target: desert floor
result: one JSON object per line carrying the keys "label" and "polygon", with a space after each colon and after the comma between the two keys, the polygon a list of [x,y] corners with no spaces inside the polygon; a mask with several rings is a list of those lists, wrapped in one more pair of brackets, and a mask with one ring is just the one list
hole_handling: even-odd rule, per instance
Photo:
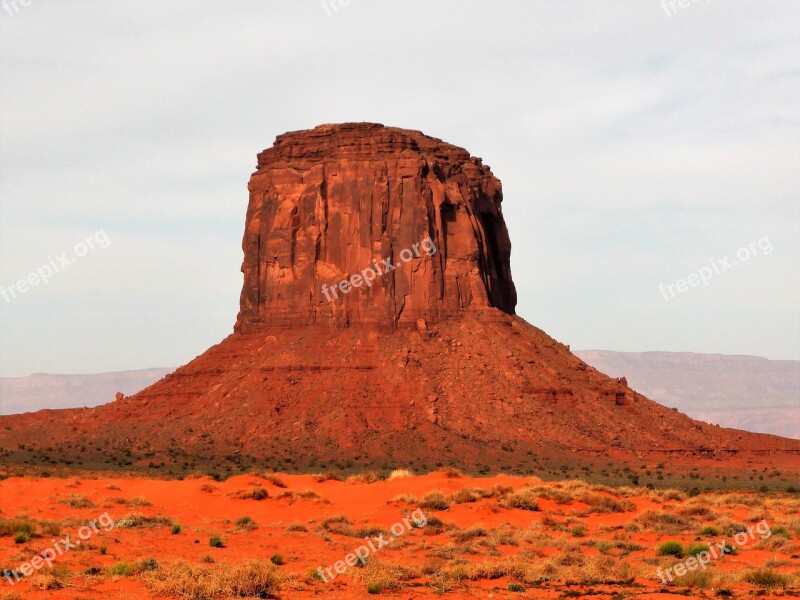
{"label": "desert floor", "polygon": [[[418,477],[399,471],[387,480],[364,474],[342,481],[332,475],[240,475],[221,482],[205,477],[169,480],[83,476],[79,479],[11,477],[0,481],[0,591],[0,599],[47,598],[252,597],[306,598],[323,594],[332,598],[364,598],[377,594],[397,597],[564,598],[592,595],[597,598],[748,597],[800,596],[800,496],[795,492],[709,492],[690,496],[680,491],[595,486],[576,480],[545,483],[535,478],[503,476],[472,478],[448,470]],[[664,585],[656,574],[679,563],[695,567]],[[357,548],[367,561],[337,573],[355,558]],[[702,569],[697,558],[685,558],[697,553],[710,564]],[[722,554],[723,541],[731,552]]]}

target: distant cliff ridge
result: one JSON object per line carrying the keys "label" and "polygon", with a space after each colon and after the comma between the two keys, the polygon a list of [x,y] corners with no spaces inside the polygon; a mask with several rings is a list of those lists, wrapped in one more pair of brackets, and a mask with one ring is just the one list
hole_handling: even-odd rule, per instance
{"label": "distant cliff ridge", "polygon": [[24,377],[0,378],[0,414],[13,414],[37,411],[43,409],[58,409],[97,406],[114,400],[116,392],[121,392],[126,395],[131,395],[154,383],[174,369],[151,368],[149,369],[79,375],[60,375],[39,373]]}
{"label": "distant cliff ridge", "polygon": [[774,360],[753,356],[660,352],[629,353],[600,350],[575,351],[582,359],[599,370],[613,377],[625,376],[630,386],[663,405],[676,408],[694,418],[728,427],[800,439],[800,361]]}

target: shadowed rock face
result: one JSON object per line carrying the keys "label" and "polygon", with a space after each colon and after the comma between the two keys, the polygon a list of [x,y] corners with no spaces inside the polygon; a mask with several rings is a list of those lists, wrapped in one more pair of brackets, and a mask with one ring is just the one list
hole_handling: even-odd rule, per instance
{"label": "shadowed rock face", "polygon": [[278,136],[273,146],[258,155],[258,168],[249,181],[250,196],[243,245],[244,281],[236,330],[244,334],[272,327],[288,327],[318,324],[340,327],[363,323],[386,329],[423,320],[432,323],[462,312],[494,307],[513,315],[517,297],[510,273],[510,241],[501,210],[501,183],[481,161],[464,150],[414,131],[364,123],[321,126]]}

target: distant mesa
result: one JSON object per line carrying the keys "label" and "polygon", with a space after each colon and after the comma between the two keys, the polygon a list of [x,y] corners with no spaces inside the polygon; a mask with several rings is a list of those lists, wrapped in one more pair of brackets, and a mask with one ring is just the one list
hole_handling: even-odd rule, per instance
{"label": "distant mesa", "polygon": [[[791,479],[800,473],[800,441],[710,426],[652,402],[619,379],[611,378],[585,363],[565,346],[514,314],[517,299],[510,269],[511,246],[502,210],[501,184],[487,166],[464,150],[418,132],[368,123],[345,123],[284,134],[258,156],[257,171],[251,176],[243,242],[243,284],[234,333],[184,366],[136,394],[96,408],[0,417],[0,453],[7,464],[68,461],[79,466],[157,468],[173,473],[213,467],[232,472],[256,467],[280,470],[412,468],[422,472],[449,464],[473,472],[559,473],[581,467],[600,474],[611,465],[670,465],[670,470],[701,468],[708,478],[770,466]],[[398,266],[365,282],[364,269],[385,260]],[[432,250],[408,255],[415,245]]]}

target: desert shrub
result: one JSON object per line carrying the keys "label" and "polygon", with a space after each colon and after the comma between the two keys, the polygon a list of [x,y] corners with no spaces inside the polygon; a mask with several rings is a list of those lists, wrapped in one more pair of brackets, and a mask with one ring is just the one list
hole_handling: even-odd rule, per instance
{"label": "desert shrub", "polygon": [[19,531],[14,534],[13,540],[14,539],[15,544],[22,544],[28,542],[30,539],[30,534],[23,531]]}
{"label": "desert shrub", "polygon": [[448,478],[460,478],[464,475],[457,469],[453,467],[445,467],[441,472]]}
{"label": "desert shrub", "polygon": [[279,566],[285,564],[285,561],[282,555],[276,553],[271,556],[270,560],[274,565]]}
{"label": "desert shrub", "polygon": [[236,526],[238,530],[243,531],[252,531],[258,528],[258,526],[252,518],[251,516],[246,515],[236,520]]}
{"label": "desert shrub", "polygon": [[514,492],[505,497],[501,504],[507,508],[512,508],[533,511],[538,511],[539,509],[538,504],[539,498],[534,489],[529,487]]}
{"label": "desert shrub", "polygon": [[381,579],[376,580],[368,582],[366,586],[366,589],[369,594],[378,594],[382,592],[386,587],[386,582]]}
{"label": "desert shrub", "polygon": [[172,520],[166,517],[162,517],[158,516],[150,517],[138,512],[132,512],[120,519],[116,523],[117,527],[126,528],[141,528],[172,525]]}
{"label": "desert shrub", "polygon": [[39,526],[41,530],[41,535],[46,536],[56,536],[60,535],[61,531],[61,523],[54,521],[40,521]]}
{"label": "desert shrub", "polygon": [[158,568],[158,564],[155,558],[147,558],[145,559],[141,559],[136,562],[133,568],[135,574],[138,574],[150,571],[154,571]]}
{"label": "desert shrub", "polygon": [[602,554],[607,554],[611,551],[614,546],[609,542],[604,540],[600,540],[595,543],[596,550]]}
{"label": "desert shrub", "polygon": [[576,499],[581,502],[589,505],[589,512],[605,514],[610,513],[621,513],[635,510],[636,506],[632,501],[624,499],[619,499],[608,495],[587,491],[577,495]]}
{"label": "desert shrub", "polygon": [[696,543],[698,544],[693,544],[688,547],[685,552],[686,556],[694,556],[703,552],[708,552],[709,548],[708,544],[702,543]]}
{"label": "desert shrub", "polygon": [[33,522],[26,520],[12,520],[0,519],[0,536],[12,536],[20,532],[26,533],[31,537],[37,528]]}
{"label": "desert shrub", "polygon": [[171,528],[171,534],[174,535],[180,534],[182,529],[180,524],[176,523],[174,523]]}
{"label": "desert shrub", "polygon": [[487,531],[483,527],[479,526],[474,526],[469,528],[457,530],[452,534],[455,539],[460,542],[464,542],[478,537],[484,537],[487,535]]}
{"label": "desert shrub", "polygon": [[788,586],[789,582],[789,577],[775,570],[766,568],[758,568],[744,574],[743,580],[756,586],[767,588],[784,588]]}
{"label": "desert shrub", "polygon": [[204,600],[237,597],[243,598],[247,597],[268,598],[274,597],[279,590],[281,578],[276,566],[268,561],[250,561],[237,565],[222,565],[218,567],[195,567],[180,563],[167,567],[161,567],[143,577],[144,584],[156,596],[175,596],[189,600]]}
{"label": "desert shrub", "polygon": [[681,516],[663,511],[648,510],[635,517],[634,522],[640,525],[643,529],[661,533],[674,534],[685,530],[689,528],[689,522]]}
{"label": "desert shrub", "polygon": [[224,548],[225,545],[222,539],[219,535],[213,535],[209,540],[209,544],[211,547],[218,548]]}
{"label": "desert shrub", "polygon": [[207,493],[211,493],[219,489],[218,487],[213,485],[213,484],[208,483],[204,483],[204,484],[200,486],[200,491],[206,492]]}
{"label": "desert shrub", "polygon": [[[385,562],[377,560],[370,560],[363,568],[349,571],[353,579],[363,582],[366,586],[369,593],[379,593],[384,590],[388,590],[395,591],[399,589],[401,582],[419,577],[421,573],[417,568],[400,564]],[[369,592],[369,588],[376,591]]]}
{"label": "desert shrub", "polygon": [[129,500],[125,501],[125,505],[128,507],[152,506],[152,503],[140,496],[139,497],[135,497]]}
{"label": "desert shrub", "polygon": [[682,576],[675,578],[674,583],[680,587],[694,587],[704,589],[710,586],[713,580],[713,573],[704,569],[695,569]]}
{"label": "desert shrub", "polygon": [[238,493],[238,497],[241,499],[250,499],[258,501],[264,500],[270,496],[267,490],[261,487],[254,487],[249,490],[243,490]]}
{"label": "desert shrub", "polygon": [[438,491],[434,491],[427,494],[420,500],[419,504],[421,508],[443,511],[449,508],[450,504],[446,496],[442,493]]}
{"label": "desert shrub", "polygon": [[499,545],[506,545],[515,546],[520,545],[516,538],[516,530],[505,528],[491,530],[488,535],[488,536],[492,544]]}
{"label": "desert shrub", "polygon": [[788,539],[791,537],[789,531],[786,527],[782,526],[778,526],[771,529],[772,533],[772,535],[778,535],[783,536],[783,537]]}
{"label": "desert shrub", "polygon": [[475,502],[482,497],[475,491],[471,489],[466,488],[462,488],[450,496],[450,500],[456,504],[469,503]]}
{"label": "desert shrub", "polygon": [[666,541],[659,546],[657,551],[657,555],[662,556],[673,556],[677,558],[682,558],[684,555],[684,549],[681,543],[676,541]]}
{"label": "desert shrub", "polygon": [[678,510],[678,514],[688,517],[697,517],[706,520],[711,520],[717,518],[717,514],[705,505],[700,503],[693,503],[680,507]]}
{"label": "desert shrub", "polygon": [[585,526],[583,525],[575,525],[570,531],[571,534],[575,537],[581,537],[585,536]]}
{"label": "desert shrub", "polygon": [[52,570],[45,571],[41,571],[31,575],[28,581],[30,585],[34,590],[43,591],[52,591],[62,589],[65,585],[61,574]]}
{"label": "desert shrub", "polygon": [[388,480],[392,480],[400,478],[406,478],[413,477],[414,473],[409,469],[396,469],[391,472],[388,477]]}
{"label": "desert shrub", "polygon": [[300,522],[293,522],[286,526],[287,531],[305,532],[309,530],[306,525]]}
{"label": "desert shrub", "polygon": [[742,523],[738,522],[726,517],[723,517],[717,520],[716,525],[721,535],[728,536],[732,536],[738,533],[747,531],[747,526]]}
{"label": "desert shrub", "polygon": [[331,503],[326,499],[320,497],[317,493],[312,490],[307,490],[300,492],[293,492],[287,491],[278,496],[278,499],[289,499],[291,504],[299,500],[310,500],[325,503]]}
{"label": "desert shrub", "polygon": [[342,477],[334,472],[330,472],[314,474],[313,478],[316,482],[320,483],[328,481],[342,481]]}
{"label": "desert shrub", "polygon": [[377,473],[373,472],[368,472],[352,475],[347,478],[347,482],[356,483],[365,483],[369,484],[374,483],[381,480],[381,477]]}
{"label": "desert shrub", "polygon": [[525,585],[517,582],[510,582],[507,587],[508,590],[512,592],[524,592],[526,589]]}
{"label": "desert shrub", "polygon": [[285,482],[275,473],[265,473],[263,478],[279,488],[286,488],[287,486]]}
{"label": "desert shrub", "polygon": [[134,575],[134,568],[131,564],[126,561],[120,561],[111,565],[107,568],[107,572],[109,576],[114,577],[129,577]]}
{"label": "desert shrub", "polygon": [[713,536],[718,536],[720,532],[718,528],[714,526],[710,525],[705,525],[707,526],[702,527],[700,531],[700,535]]}
{"label": "desert shrub", "polygon": [[323,521],[321,525],[325,530],[329,531],[350,537],[362,538],[376,536],[380,535],[383,531],[380,527],[376,526],[366,525],[358,527],[354,527],[349,519],[341,515],[340,516],[329,518]]}
{"label": "desert shrub", "polygon": [[73,508],[91,508],[95,506],[93,502],[85,496],[76,494],[71,494],[64,498],[60,500],[59,499],[59,503],[64,504]]}

